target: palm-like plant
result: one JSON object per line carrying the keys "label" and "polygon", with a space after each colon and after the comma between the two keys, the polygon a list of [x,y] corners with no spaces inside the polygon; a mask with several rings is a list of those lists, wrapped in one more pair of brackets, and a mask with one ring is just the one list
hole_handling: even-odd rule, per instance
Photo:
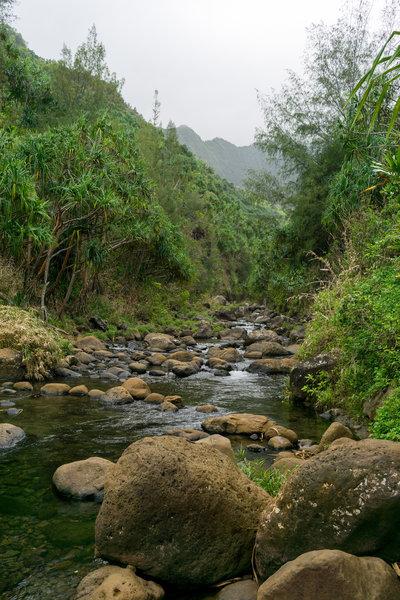
{"label": "palm-like plant", "polygon": [[[369,132],[371,131],[390,89],[400,77],[400,43],[390,54],[385,54],[394,39],[400,36],[400,31],[393,31],[379,52],[374,61],[371,68],[367,71],[354,88],[349,97],[347,104],[352,100],[364,85],[365,89],[359,103],[353,122],[353,126],[357,121],[368,99],[379,85],[381,90],[370,121]],[[391,134],[400,110],[400,97],[395,100],[392,110],[391,116],[386,135],[386,141]]]}

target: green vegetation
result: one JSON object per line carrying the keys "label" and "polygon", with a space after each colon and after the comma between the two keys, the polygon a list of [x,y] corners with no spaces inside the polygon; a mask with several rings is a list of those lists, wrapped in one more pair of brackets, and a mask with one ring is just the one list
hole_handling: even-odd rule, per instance
{"label": "green vegetation", "polygon": [[370,426],[372,438],[385,439],[400,442],[400,391],[398,388],[390,397],[385,400],[382,406],[378,409],[375,420]]}
{"label": "green vegetation", "polygon": [[0,347],[13,349],[19,351],[22,355],[22,361],[26,371],[27,378],[40,380],[47,376],[49,370],[57,364],[62,357],[69,349],[69,345],[64,338],[49,328],[31,312],[25,311],[15,307],[0,306]]}
{"label": "green vegetation", "polygon": [[123,82],[107,68],[104,45],[98,40],[95,26],[90,29],[87,39],[74,54],[64,45],[61,60],[45,62],[28,49],[21,37],[5,22],[13,2],[1,2],[0,55],[0,252],[2,268],[15,273],[13,286],[0,286],[1,300],[7,304],[40,307],[44,319],[65,319],[87,313],[101,297],[104,318],[122,318],[132,325],[142,319],[170,325],[191,305],[212,292],[225,292],[233,297],[246,293],[256,245],[269,217],[268,209],[254,206],[242,191],[218,176],[179,142],[173,124],[164,132],[158,125],[159,100],[153,124],[148,123],[125,103],[121,95]]}
{"label": "green vegetation", "polygon": [[258,459],[251,461],[246,458],[246,449],[242,448],[235,450],[235,458],[238,468],[246,475],[257,485],[263,489],[272,496],[276,496],[282,486],[293,471],[293,469],[288,471],[284,474],[277,469],[270,469],[266,470],[264,462],[262,459]]}

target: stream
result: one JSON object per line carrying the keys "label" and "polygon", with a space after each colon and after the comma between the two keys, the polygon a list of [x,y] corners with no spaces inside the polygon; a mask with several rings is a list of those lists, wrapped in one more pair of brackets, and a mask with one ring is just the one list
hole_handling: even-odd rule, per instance
{"label": "stream", "polygon": [[[52,474],[61,464],[94,456],[116,461],[129,444],[146,436],[161,435],[165,430],[189,427],[201,429],[201,424],[209,415],[195,411],[196,405],[212,403],[218,408],[218,415],[234,412],[244,412],[265,415],[282,425],[295,430],[300,438],[319,439],[329,424],[312,411],[280,401],[286,376],[278,375],[271,376],[252,374],[245,370],[249,362],[236,364],[229,377],[216,377],[210,370],[203,370],[196,375],[183,379],[170,375],[162,378],[143,375],[153,391],[166,395],[182,395],[186,407],[176,413],[160,412],[152,405],[139,401],[127,405],[108,407],[89,397],[41,396],[37,393],[41,384],[36,384],[33,392],[18,392],[11,397],[0,393],[1,402],[11,400],[22,412],[14,417],[0,411],[0,421],[23,427],[27,437],[14,448],[0,453],[0,595],[5,600],[73,600],[78,582],[88,573],[106,563],[94,557],[94,525],[99,505],[91,502],[68,501],[58,496],[52,486]],[[86,384],[88,388],[107,389],[119,383],[82,377],[78,380],[59,379],[69,385]],[[212,598],[203,591],[196,595],[168,589],[167,597],[182,600]],[[277,452],[266,450],[260,454],[248,453],[249,458],[263,458],[271,461]],[[231,440],[234,448],[252,441],[244,438]],[[205,352],[210,344],[199,344],[197,349]]]}

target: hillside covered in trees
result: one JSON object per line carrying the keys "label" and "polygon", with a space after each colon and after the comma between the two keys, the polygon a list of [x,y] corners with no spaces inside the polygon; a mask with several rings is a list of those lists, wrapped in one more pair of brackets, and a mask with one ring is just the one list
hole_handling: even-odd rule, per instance
{"label": "hillside covered in trees", "polygon": [[[247,293],[255,248],[274,211],[262,203],[255,205],[251,197],[217,175],[179,142],[173,125],[166,130],[149,123],[125,103],[121,95],[122,82],[106,67],[104,46],[98,39],[94,25],[74,55],[64,46],[60,60],[46,62],[29,50],[19,34],[4,22],[0,34],[0,107],[1,145],[0,185],[1,203],[0,243],[3,275],[0,290],[3,300],[21,305],[40,304],[43,316],[72,314],[85,309],[99,297],[115,308],[115,296],[130,297],[131,308],[138,297],[151,316],[153,307],[162,310],[170,304],[178,306],[194,295],[223,291],[232,296]],[[11,3],[2,2],[3,12]]]}

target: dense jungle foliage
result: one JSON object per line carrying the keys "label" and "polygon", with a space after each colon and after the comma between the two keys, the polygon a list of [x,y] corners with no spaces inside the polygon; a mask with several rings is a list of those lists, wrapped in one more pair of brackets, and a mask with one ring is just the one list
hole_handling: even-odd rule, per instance
{"label": "dense jungle foliage", "polygon": [[123,82],[106,67],[104,46],[98,41],[95,27],[74,55],[64,46],[60,60],[45,62],[28,49],[21,37],[6,23],[14,0],[0,0],[0,225],[0,297],[3,302],[40,307],[43,318],[75,318],[94,310],[102,316],[168,324],[172,313],[187,312],[189,301],[218,290],[233,299],[241,296],[265,298],[273,309],[312,316],[300,355],[305,358],[320,352],[331,351],[339,358],[336,370],[308,381],[307,389],[316,406],[341,406],[358,416],[364,412],[366,403],[378,399],[373,435],[400,440],[399,302],[400,298],[400,206],[399,95],[400,57],[399,34],[391,30],[400,12],[398,0],[386,1],[379,28],[369,0],[347,4],[336,24],[328,27],[322,23],[310,27],[303,74],[290,73],[283,89],[259,98],[266,125],[257,135],[258,147],[277,162],[269,172],[250,176],[242,191],[221,178],[179,143],[173,123],[164,131],[158,124],[159,103],[155,102],[153,123],[149,123],[124,102],[121,92]]}
{"label": "dense jungle foliage", "polygon": [[[20,304],[39,304],[44,318],[73,314],[94,308],[106,314],[124,298],[128,317],[141,316],[151,318],[166,305],[179,308],[190,298],[216,291],[223,291],[232,297],[246,292],[255,246],[273,211],[263,205],[255,207],[242,191],[219,177],[178,141],[172,122],[165,133],[157,123],[148,123],[122,99],[121,90],[123,83],[106,67],[104,46],[98,39],[94,25],[74,56],[64,45],[60,61],[45,62],[28,49],[20,35],[5,23],[5,12],[13,3],[1,1],[3,21],[0,31],[0,255],[4,272],[14,267],[19,275],[20,287],[0,285],[3,301]],[[139,297],[141,308],[135,313],[134,304]]]}
{"label": "dense jungle foliage", "polygon": [[314,404],[320,407],[341,406],[356,416],[368,413],[367,405],[378,410],[372,430],[374,436],[400,440],[400,357],[398,345],[400,334],[399,304],[400,298],[400,252],[399,241],[400,213],[399,88],[400,58],[399,32],[390,33],[399,13],[398,2],[386,3],[379,30],[371,30],[371,2],[361,1],[356,9],[345,11],[335,26],[313,25],[309,31],[309,45],[304,64],[304,77],[291,73],[281,91],[260,99],[265,115],[265,129],[258,132],[258,145],[271,155],[283,158],[281,173],[277,178],[266,177],[261,188],[271,201],[287,208],[287,218],[266,231],[253,278],[256,289],[263,292],[276,308],[298,311],[303,307],[312,307],[312,316],[301,352],[303,359],[329,350],[339,358],[335,371],[310,378],[307,391]]}

